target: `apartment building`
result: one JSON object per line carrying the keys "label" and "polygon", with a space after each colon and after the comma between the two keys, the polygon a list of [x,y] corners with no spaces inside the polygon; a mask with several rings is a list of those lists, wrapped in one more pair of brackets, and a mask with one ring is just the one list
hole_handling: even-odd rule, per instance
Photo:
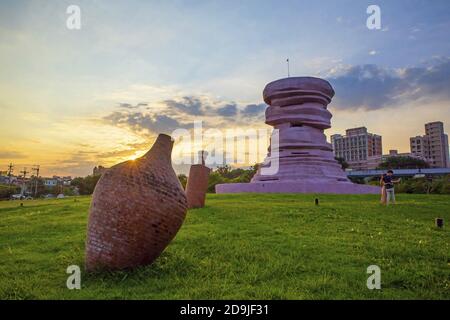
{"label": "apartment building", "polygon": [[382,155],[382,136],[368,132],[366,127],[355,128],[347,129],[345,135],[336,134],[331,136],[331,142],[335,156],[336,157],[343,158],[349,165],[351,169],[358,170],[364,170],[369,169],[368,159],[373,157]]}
{"label": "apartment building", "polygon": [[410,137],[410,144],[411,154],[420,157],[429,163],[431,167],[442,168],[450,167],[448,136],[444,131],[444,126],[443,122],[438,121],[436,122],[432,122],[425,124],[425,136]]}

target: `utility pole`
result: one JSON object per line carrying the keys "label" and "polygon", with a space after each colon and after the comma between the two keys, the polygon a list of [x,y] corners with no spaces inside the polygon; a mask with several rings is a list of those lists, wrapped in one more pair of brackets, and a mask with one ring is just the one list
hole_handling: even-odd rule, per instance
{"label": "utility pole", "polygon": [[38,188],[39,173],[40,169],[40,165],[35,165],[32,169],[35,173],[35,190],[34,194],[35,198],[37,196]]}
{"label": "utility pole", "polygon": [[13,164],[11,162],[8,167],[8,171],[7,176],[8,174],[8,178],[9,190],[11,187],[11,178],[14,168]]}
{"label": "utility pole", "polygon": [[28,172],[29,174],[29,172],[25,166],[23,171],[21,171],[19,172],[23,174],[23,175],[21,195],[23,196],[25,191],[25,179]]}

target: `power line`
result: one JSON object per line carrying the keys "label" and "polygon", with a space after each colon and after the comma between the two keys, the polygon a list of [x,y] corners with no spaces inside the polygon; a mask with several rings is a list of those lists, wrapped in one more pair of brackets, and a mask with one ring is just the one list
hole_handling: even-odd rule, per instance
{"label": "power line", "polygon": [[11,162],[8,166],[8,174],[9,178],[11,176],[14,169],[14,166]]}
{"label": "power line", "polygon": [[25,181],[27,173],[29,173],[29,172],[25,166],[24,169],[24,170],[19,172],[23,174],[22,181],[22,187],[21,194],[24,195],[25,189]]}
{"label": "power line", "polygon": [[8,167],[8,172],[7,174],[9,179],[7,180],[9,180],[9,184],[11,184],[11,178],[14,168],[14,166],[11,162]]}
{"label": "power line", "polygon": [[19,172],[23,174],[23,179],[27,178],[26,177],[26,174],[30,172],[29,171],[28,172],[26,167],[25,166],[23,171],[21,171]]}
{"label": "power line", "polygon": [[35,190],[34,194],[36,198],[37,195],[38,187],[39,173],[40,169],[40,165],[33,165],[35,166],[31,169],[35,172]]}

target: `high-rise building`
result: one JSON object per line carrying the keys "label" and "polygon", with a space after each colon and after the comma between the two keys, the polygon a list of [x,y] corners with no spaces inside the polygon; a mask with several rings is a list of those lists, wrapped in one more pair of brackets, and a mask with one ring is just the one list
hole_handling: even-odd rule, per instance
{"label": "high-rise building", "polygon": [[418,136],[414,137],[410,137],[410,146],[411,154],[412,154],[428,162],[429,162],[430,154],[429,141],[428,137],[424,136]]}
{"label": "high-rise building", "polygon": [[410,137],[410,142],[411,154],[420,157],[429,163],[431,167],[443,168],[450,167],[448,136],[444,132],[444,126],[442,122],[438,121],[425,124],[425,136]]}
{"label": "high-rise building", "polygon": [[331,142],[335,157],[342,158],[349,164],[350,168],[357,170],[371,169],[369,167],[368,159],[373,157],[382,155],[382,136],[368,132],[366,127],[359,127],[357,128],[347,129],[345,135],[336,134],[331,136]]}

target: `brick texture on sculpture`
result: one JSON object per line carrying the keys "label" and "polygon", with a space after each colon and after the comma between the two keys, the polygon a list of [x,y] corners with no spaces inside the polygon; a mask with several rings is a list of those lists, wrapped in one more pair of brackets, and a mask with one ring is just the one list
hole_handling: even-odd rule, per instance
{"label": "brick texture on sculpture", "polygon": [[186,216],[187,204],[185,193],[171,165],[171,155],[173,144],[172,137],[160,134],[150,151],[138,159],[121,163],[110,168],[101,177],[95,188],[90,209],[87,234],[85,267],[87,271],[102,270],[115,270],[132,268],[137,266],[151,264],[163,251],[175,236],[180,228]]}
{"label": "brick texture on sculpture", "polygon": [[[335,159],[331,145],[327,142],[324,130],[331,127],[330,121],[332,116],[327,107],[335,93],[331,85],[323,79],[311,77],[292,77],[278,80],[267,84],[263,92],[264,101],[269,105],[266,111],[266,124],[273,126],[277,133],[278,141],[278,154],[272,154],[272,144],[269,148],[269,154],[250,183],[221,184],[216,186],[216,193],[238,193],[242,192],[271,193],[335,193],[340,194],[379,193],[378,187],[354,184],[349,180],[339,164]],[[261,168],[270,168],[275,162],[279,167],[275,173],[268,175],[262,174]],[[271,135],[273,142],[275,132]]]}
{"label": "brick texture on sculpture", "polygon": [[209,176],[211,169],[205,166],[205,160],[207,152],[203,151],[200,151],[199,156],[200,164],[192,165],[190,168],[189,174],[186,187],[186,192],[188,207],[189,209],[194,208],[203,208],[205,205],[206,193],[208,188],[208,184]]}

